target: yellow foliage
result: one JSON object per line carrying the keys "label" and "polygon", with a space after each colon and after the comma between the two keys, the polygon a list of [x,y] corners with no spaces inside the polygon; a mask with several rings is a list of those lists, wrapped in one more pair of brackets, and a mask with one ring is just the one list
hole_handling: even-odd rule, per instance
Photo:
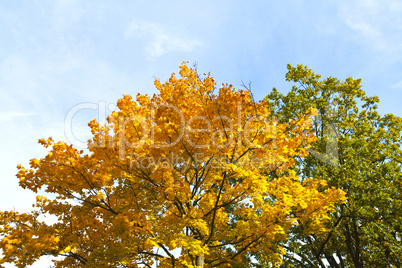
{"label": "yellow foliage", "polygon": [[[182,63],[178,78],[173,74],[164,84],[156,80],[155,85],[159,92],[152,97],[138,94],[135,100],[127,94],[117,102],[119,110],[108,117],[108,124],[101,126],[94,120],[89,123],[93,136],[88,143],[89,154],[84,154],[66,143],[42,139],[38,142],[51,150],[45,158],[31,160],[31,170],[19,166],[18,176],[21,187],[36,191],[40,189],[52,194],[47,198],[38,196],[36,206],[38,213],[55,215],[59,220],[52,226],[38,221],[35,215],[24,215],[17,219],[18,214],[7,212],[0,213],[1,233],[9,236],[0,242],[4,255],[0,263],[21,261],[25,266],[44,254],[67,256],[55,262],[55,267],[116,267],[122,264],[137,267],[138,262],[152,265],[157,258],[164,267],[196,267],[196,258],[205,257],[205,266],[234,267],[250,253],[264,252],[274,265],[280,262],[283,249],[277,246],[277,242],[286,240],[289,229],[296,224],[308,220],[312,222],[310,232],[323,232],[328,212],[332,211],[334,202],[344,202],[344,193],[334,189],[318,191],[326,182],[310,180],[301,184],[295,173],[288,168],[293,166],[295,156],[306,156],[309,144],[315,139],[308,131],[314,109],[283,125],[270,118],[269,107],[265,101],[254,102],[249,90],[235,90],[232,85],[223,85],[217,92],[215,80],[209,74],[201,79],[194,70]],[[181,249],[181,254],[174,253],[174,249]],[[278,174],[273,180],[271,174]]]}

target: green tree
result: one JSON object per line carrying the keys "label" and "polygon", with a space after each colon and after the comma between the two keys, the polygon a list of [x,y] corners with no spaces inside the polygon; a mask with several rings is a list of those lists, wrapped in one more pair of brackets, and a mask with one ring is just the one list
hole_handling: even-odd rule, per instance
{"label": "green tree", "polygon": [[361,87],[361,79],[347,78],[344,82],[332,77],[323,79],[302,64],[295,67],[288,65],[287,81],[293,81],[295,84],[290,92],[284,96],[275,89],[264,99],[271,105],[272,112],[283,122],[312,107],[319,110],[312,129],[318,139],[311,149],[309,157],[296,159],[295,169],[302,180],[309,177],[328,180],[330,186],[343,189],[347,194],[348,202],[338,206],[328,226],[329,232],[323,235],[306,234],[304,224],[294,227],[291,239],[284,246],[287,250],[283,267],[401,267],[402,257],[401,229],[402,221],[401,133],[402,127],[402,119],[391,114],[379,115],[377,108],[379,100],[377,96],[371,97],[367,96]]}

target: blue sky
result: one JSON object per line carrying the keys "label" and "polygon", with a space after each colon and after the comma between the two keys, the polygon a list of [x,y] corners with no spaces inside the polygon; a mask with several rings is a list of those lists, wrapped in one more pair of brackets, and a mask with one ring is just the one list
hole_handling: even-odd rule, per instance
{"label": "blue sky", "polygon": [[[57,140],[67,140],[65,132],[65,119],[71,109],[81,104],[103,107],[109,112],[122,94],[155,93],[153,78],[167,79],[172,72],[177,72],[182,61],[197,62],[200,73],[210,72],[218,82],[230,83],[237,87],[243,82],[250,82],[256,99],[262,99],[274,87],[285,93],[292,85],[285,81],[286,64],[305,64],[324,77],[333,76],[342,79],[349,77],[362,78],[364,90],[370,95],[380,96],[380,112],[402,116],[402,1],[391,0],[333,1],[109,1],[64,1],[60,0],[24,1],[0,1],[0,122],[1,126],[0,143],[2,150],[0,162],[0,210],[11,210],[28,211],[35,195],[19,189],[15,176],[17,164],[27,165],[30,158],[44,156],[46,152],[36,140],[52,136]],[[90,136],[86,123],[97,116],[98,110],[87,110],[76,113],[72,121],[72,128],[77,141],[84,141]]]}

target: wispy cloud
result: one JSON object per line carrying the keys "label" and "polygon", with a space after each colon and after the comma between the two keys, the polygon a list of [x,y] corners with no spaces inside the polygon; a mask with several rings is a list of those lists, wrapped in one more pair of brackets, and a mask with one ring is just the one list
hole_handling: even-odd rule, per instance
{"label": "wispy cloud", "polygon": [[11,120],[20,117],[32,116],[36,114],[32,113],[16,112],[12,112],[8,113],[0,113],[0,122],[2,121]]}
{"label": "wispy cloud", "polygon": [[391,88],[396,89],[402,89],[402,81],[399,81],[399,82],[392,85],[391,84]]}
{"label": "wispy cloud", "polygon": [[396,53],[402,50],[401,42],[402,24],[402,19],[400,15],[402,11],[402,2],[393,0],[389,1],[375,0],[360,0],[358,1],[352,1],[345,4],[341,4],[340,9],[342,20],[348,27],[354,31],[355,37],[365,42],[375,49],[389,53]]}
{"label": "wispy cloud", "polygon": [[156,24],[144,21],[139,21],[133,20],[130,24],[125,34],[125,38],[130,39],[128,38],[136,37],[142,39],[146,39],[147,44],[146,45],[145,50],[148,54],[148,59],[153,59],[161,56],[169,52],[177,51],[190,52],[194,50],[194,49],[203,45],[202,42],[194,38],[185,38],[174,32],[165,28],[163,25]]}
{"label": "wispy cloud", "polygon": [[354,30],[362,35],[372,39],[380,37],[381,33],[380,32],[377,28],[376,26],[369,22],[360,21],[353,19],[348,19],[345,21],[348,26]]}

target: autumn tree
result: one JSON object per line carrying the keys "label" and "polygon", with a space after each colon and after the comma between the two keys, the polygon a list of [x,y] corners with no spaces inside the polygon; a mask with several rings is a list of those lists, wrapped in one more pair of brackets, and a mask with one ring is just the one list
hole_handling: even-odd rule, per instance
{"label": "autumn tree", "polygon": [[284,267],[329,267],[373,267],[401,267],[402,259],[401,229],[402,225],[402,186],[401,159],[402,119],[391,114],[381,115],[377,111],[378,97],[368,97],[362,89],[360,79],[347,78],[344,82],[332,77],[323,79],[305,66],[299,65],[295,67],[289,65],[286,79],[296,84],[288,94],[282,95],[275,89],[264,99],[270,104],[271,110],[283,122],[313,107],[318,111],[312,127],[312,133],[319,139],[310,147],[311,154],[304,158],[297,157],[294,169],[302,179],[309,178],[329,180],[327,185],[343,189],[347,194],[348,202],[337,206],[335,212],[331,213],[331,219],[328,226],[329,232],[321,235],[304,233],[304,223],[292,228],[290,239],[284,246],[287,250]]}
{"label": "autumn tree", "polygon": [[[254,255],[261,253],[260,263],[281,264],[284,250],[277,242],[286,240],[288,231],[299,223],[306,227],[305,233],[318,234],[327,231],[324,224],[335,203],[345,203],[344,193],[332,187],[321,190],[327,183],[321,179],[307,179],[302,182],[292,168],[295,157],[306,157],[309,144],[315,139],[309,131],[313,110],[308,110],[283,124],[270,120],[268,103],[264,101],[255,102],[248,90],[236,90],[230,85],[222,85],[217,91],[214,79],[208,74],[200,77],[195,70],[182,63],[179,78],[173,75],[163,84],[156,80],[155,85],[159,92],[152,97],[138,94],[135,100],[127,94],[117,102],[119,110],[108,117],[108,123],[102,126],[95,120],[89,123],[93,136],[88,142],[87,153],[63,142],[55,142],[51,138],[38,141],[50,151],[43,159],[31,159],[29,168],[19,167],[18,178],[21,187],[42,194],[37,196],[32,213],[0,212],[0,247],[4,253],[0,263],[13,263],[18,267],[25,267],[45,255],[65,257],[54,261],[54,267],[151,267],[156,264],[162,267],[250,267]],[[41,215],[53,215],[58,219],[52,224],[41,219]],[[282,174],[273,179],[269,174]]]}

